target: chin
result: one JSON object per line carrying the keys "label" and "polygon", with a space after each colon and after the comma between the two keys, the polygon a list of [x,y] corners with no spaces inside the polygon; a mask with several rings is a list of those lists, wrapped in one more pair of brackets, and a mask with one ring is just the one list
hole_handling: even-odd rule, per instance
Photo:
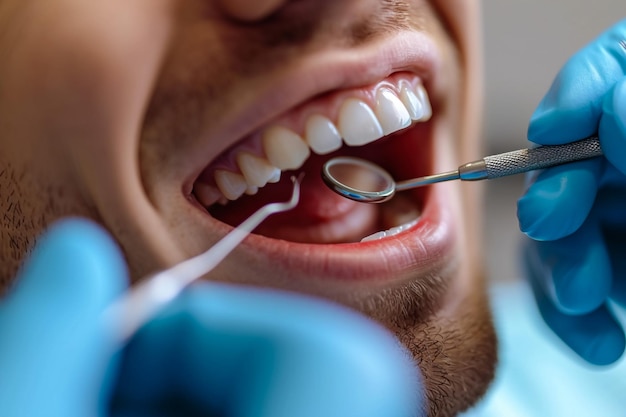
{"label": "chin", "polygon": [[[344,199],[328,189],[320,177],[322,163],[335,156],[356,156],[379,164],[399,180],[450,170],[482,154],[479,138],[481,91],[478,39],[479,12],[473,1],[409,2],[291,2],[276,15],[250,27],[222,20],[207,2],[191,1],[181,14],[148,102],[139,138],[121,154],[110,152],[127,175],[111,178],[110,164],[92,164],[91,170],[103,169],[88,189],[99,220],[116,236],[126,253],[134,280],[204,251],[262,205],[290,199],[292,175],[303,175],[300,202],[295,209],[270,217],[205,278],[211,280],[291,290],[330,299],[357,310],[388,327],[412,353],[425,378],[429,416],[452,416],[476,403],[493,377],[496,358],[496,344],[486,297],[480,254],[479,188],[452,182],[399,193],[384,204],[364,204]],[[343,23],[356,16],[359,21],[348,27]]]}

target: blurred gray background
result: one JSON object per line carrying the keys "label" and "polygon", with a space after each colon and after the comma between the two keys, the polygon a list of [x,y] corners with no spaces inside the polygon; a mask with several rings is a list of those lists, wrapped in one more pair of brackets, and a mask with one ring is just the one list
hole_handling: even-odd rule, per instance
{"label": "blurred gray background", "polygon": [[[486,67],[485,79],[486,89],[485,130],[488,154],[525,147],[527,123],[535,107],[549,87],[554,77],[567,58],[610,26],[626,17],[626,2],[622,0],[540,0],[483,0]],[[487,241],[487,261],[488,271],[492,279],[511,280],[520,276],[516,253],[521,236],[517,228],[516,201],[522,191],[523,181],[522,175],[517,177],[488,181],[487,188],[485,234]]]}

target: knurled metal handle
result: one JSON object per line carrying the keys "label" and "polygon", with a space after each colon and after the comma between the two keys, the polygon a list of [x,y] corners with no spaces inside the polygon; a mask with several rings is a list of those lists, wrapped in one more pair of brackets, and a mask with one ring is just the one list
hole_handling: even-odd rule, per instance
{"label": "knurled metal handle", "polygon": [[586,139],[561,145],[548,145],[508,152],[496,155],[489,156],[482,158],[485,164],[486,178],[491,179],[522,173],[534,170],[546,168],[567,163],[591,158],[603,155],[597,135]]}

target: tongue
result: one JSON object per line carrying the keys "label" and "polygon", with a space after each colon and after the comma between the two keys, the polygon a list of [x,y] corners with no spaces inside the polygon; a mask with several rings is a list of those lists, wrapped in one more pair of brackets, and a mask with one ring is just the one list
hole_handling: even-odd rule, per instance
{"label": "tongue", "polygon": [[216,205],[209,211],[214,217],[233,226],[238,225],[260,207],[273,202],[287,201],[291,196],[293,185],[290,179],[292,175],[304,174],[301,184],[301,194],[299,203],[296,208],[287,212],[273,215],[264,222],[256,232],[271,237],[302,241],[347,241],[347,236],[355,234],[359,235],[375,228],[378,221],[375,206],[351,201],[336,194],[325,185],[320,175],[322,163],[328,158],[312,156],[300,170],[283,172],[279,183],[266,185],[255,196],[245,196],[224,206]]}

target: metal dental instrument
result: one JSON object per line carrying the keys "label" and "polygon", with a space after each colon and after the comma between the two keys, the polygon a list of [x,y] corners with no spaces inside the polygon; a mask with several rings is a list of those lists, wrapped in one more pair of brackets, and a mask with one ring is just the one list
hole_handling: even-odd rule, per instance
{"label": "metal dental instrument", "polygon": [[458,179],[466,181],[472,181],[497,178],[550,167],[603,155],[598,138],[594,136],[580,141],[561,145],[540,146],[535,148],[523,149],[485,157],[482,159],[461,165],[457,170],[396,182],[390,174],[376,164],[358,158],[346,157],[340,157],[334,158],[325,163],[322,170],[322,177],[327,186],[342,196],[359,202],[378,203],[386,201],[392,198],[395,192],[407,190],[435,183]]}
{"label": "metal dental instrument", "polygon": [[212,270],[262,222],[270,215],[290,210],[298,204],[300,196],[300,184],[301,178],[292,177],[293,187],[292,195],[289,201],[267,204],[259,209],[205,252],[182,262],[168,269],[156,273],[138,284],[112,304],[104,313],[105,324],[108,325],[119,341],[126,341],[144,324],[150,320],[160,309],[177,297],[185,287]]}

